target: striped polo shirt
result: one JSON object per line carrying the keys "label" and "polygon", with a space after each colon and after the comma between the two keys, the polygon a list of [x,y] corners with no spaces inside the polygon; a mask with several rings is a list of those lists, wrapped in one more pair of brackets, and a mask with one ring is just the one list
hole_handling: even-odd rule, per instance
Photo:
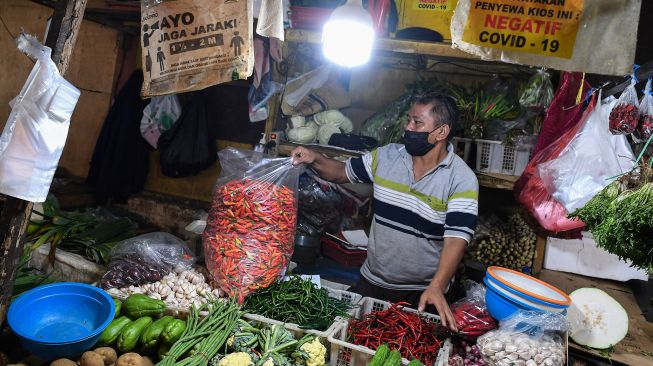
{"label": "striped polo shirt", "polygon": [[421,290],[427,287],[437,270],[445,237],[459,237],[469,242],[475,231],[478,208],[478,182],[474,173],[461,158],[456,155],[451,144],[447,147],[448,153],[442,162],[418,181],[414,179],[412,159],[402,144],[389,144],[358,158],[350,158],[346,164],[346,175],[352,183],[372,183],[374,188],[373,206],[374,214],[368,244],[368,257],[361,269],[361,274],[373,284],[390,289],[411,290]]}

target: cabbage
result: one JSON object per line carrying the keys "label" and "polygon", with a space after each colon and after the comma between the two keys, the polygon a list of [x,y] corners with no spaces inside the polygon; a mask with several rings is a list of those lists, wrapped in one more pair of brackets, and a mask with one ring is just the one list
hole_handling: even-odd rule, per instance
{"label": "cabbage", "polygon": [[287,134],[290,141],[301,143],[309,143],[314,141],[318,131],[317,128],[306,126],[302,126],[304,127],[299,127],[288,130]]}
{"label": "cabbage", "polygon": [[338,110],[327,110],[327,111],[316,113],[313,117],[315,121],[318,125],[323,126],[329,124],[334,125],[338,127],[345,133],[350,133],[353,129],[353,125],[350,119],[344,115]]}
{"label": "cabbage", "polygon": [[327,124],[320,126],[320,127],[317,134],[319,143],[324,145],[328,144],[329,141],[332,135],[336,133],[340,133],[340,129],[336,126],[331,124]]}

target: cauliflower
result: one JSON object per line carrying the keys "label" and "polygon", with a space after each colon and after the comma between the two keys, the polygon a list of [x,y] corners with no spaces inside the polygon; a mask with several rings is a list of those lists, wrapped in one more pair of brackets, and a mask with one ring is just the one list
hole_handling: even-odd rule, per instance
{"label": "cauliflower", "polygon": [[251,357],[248,353],[242,352],[235,352],[237,353],[232,353],[225,356],[220,360],[218,366],[249,366],[253,365],[253,361]]}
{"label": "cauliflower", "polygon": [[262,365],[263,366],[275,366],[272,358],[268,358]]}
{"label": "cauliflower", "polygon": [[304,343],[299,349],[302,353],[304,357],[303,357],[306,366],[320,366],[325,364],[326,351],[326,347],[320,342],[318,338],[315,338],[313,341]]}
{"label": "cauliflower", "polygon": [[228,347],[231,348],[232,348],[234,343],[235,337],[235,335],[231,335],[227,340],[227,342],[226,342]]}

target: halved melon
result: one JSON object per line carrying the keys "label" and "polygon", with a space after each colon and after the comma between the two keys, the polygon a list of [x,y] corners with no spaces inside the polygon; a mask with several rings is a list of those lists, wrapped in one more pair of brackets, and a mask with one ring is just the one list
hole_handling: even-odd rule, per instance
{"label": "halved melon", "polygon": [[568,310],[568,318],[571,327],[570,332],[570,336],[576,343],[590,347],[600,349],[608,348],[615,345],[625,337],[628,331],[628,316],[624,308],[613,298],[603,291],[595,288],[581,288],[572,292],[570,295],[572,303]]}

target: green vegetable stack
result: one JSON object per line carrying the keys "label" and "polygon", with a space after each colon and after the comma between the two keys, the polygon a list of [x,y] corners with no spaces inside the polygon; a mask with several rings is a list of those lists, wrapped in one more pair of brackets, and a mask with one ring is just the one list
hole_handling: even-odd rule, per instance
{"label": "green vegetable stack", "polygon": [[[390,350],[388,345],[384,344],[377,349],[375,354],[369,364],[369,366],[400,366],[402,363],[402,358],[400,352],[396,350]],[[424,366],[418,359],[414,359],[408,363],[409,366]]]}
{"label": "green vegetable stack", "polygon": [[294,323],[305,329],[325,330],[329,325],[333,323],[336,317],[348,317],[352,304],[348,301],[330,297],[326,289],[317,287],[312,281],[303,279],[299,276],[294,276],[285,281],[277,281],[267,288],[258,291],[250,296],[243,305],[246,312],[259,315],[286,323]]}
{"label": "green vegetable stack", "polygon": [[115,346],[120,352],[131,352],[139,349],[145,352],[155,353],[161,349],[166,350],[179,339],[184,332],[186,327],[185,321],[168,316],[161,316],[165,308],[163,301],[152,299],[142,294],[135,294],[130,296],[123,302],[114,299],[116,309],[115,318],[102,333],[98,341],[98,346]]}
{"label": "green vegetable stack", "polygon": [[649,273],[653,273],[653,170],[648,162],[641,162],[639,172],[630,173],[609,185],[596,195],[583,207],[570,214],[571,218],[581,219],[592,233],[598,246],[618,256],[622,259],[631,261],[633,266],[645,270]]}

